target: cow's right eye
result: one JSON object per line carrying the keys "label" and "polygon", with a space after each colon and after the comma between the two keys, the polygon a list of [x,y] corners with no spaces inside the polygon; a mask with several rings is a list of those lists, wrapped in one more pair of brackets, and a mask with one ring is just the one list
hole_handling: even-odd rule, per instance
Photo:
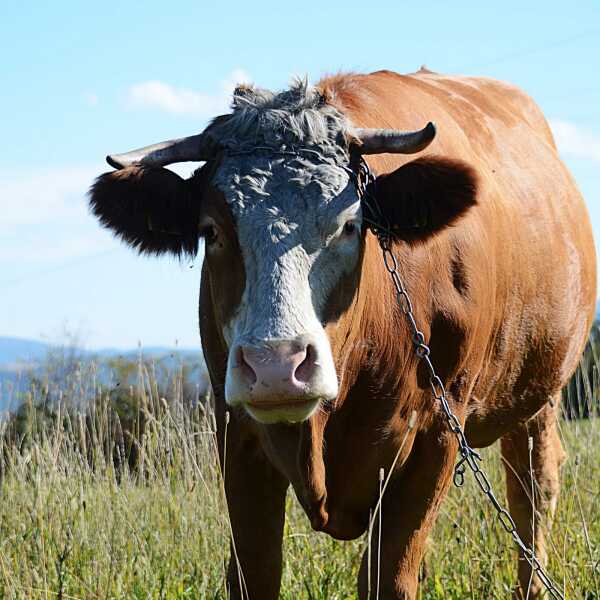
{"label": "cow's right eye", "polygon": [[209,245],[215,243],[218,237],[218,231],[216,226],[212,224],[206,224],[200,228],[200,236],[204,238],[205,244]]}
{"label": "cow's right eye", "polygon": [[348,236],[354,235],[357,229],[357,225],[353,221],[349,221],[345,223],[344,228],[343,230],[345,235]]}

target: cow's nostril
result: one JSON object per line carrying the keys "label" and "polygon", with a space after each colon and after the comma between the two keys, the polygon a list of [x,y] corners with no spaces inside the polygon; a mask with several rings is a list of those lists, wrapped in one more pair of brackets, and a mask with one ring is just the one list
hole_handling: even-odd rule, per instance
{"label": "cow's nostril", "polygon": [[244,378],[250,385],[254,385],[257,380],[257,376],[255,371],[245,358],[244,355],[243,347],[239,346],[236,352],[236,362],[239,369],[241,373]]}
{"label": "cow's nostril", "polygon": [[296,369],[294,375],[297,380],[304,383],[309,382],[313,375],[317,364],[316,357],[316,350],[310,343],[306,347],[304,359],[301,362]]}

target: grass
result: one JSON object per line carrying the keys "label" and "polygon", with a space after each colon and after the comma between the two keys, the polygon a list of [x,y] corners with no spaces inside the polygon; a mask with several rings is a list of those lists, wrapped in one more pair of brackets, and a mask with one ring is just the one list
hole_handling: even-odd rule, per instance
{"label": "grass", "polygon": [[[140,449],[139,474],[116,470],[109,447],[116,419],[100,386],[93,392],[95,413],[93,422],[65,406],[82,406],[77,397],[82,385],[64,385],[70,393],[59,394],[58,418],[38,422],[37,412],[30,412],[19,447],[4,442],[5,466],[0,486],[0,597],[8,599],[35,598],[227,598],[224,586],[229,531],[216,455],[212,416],[198,407],[184,410],[179,375],[175,373],[168,402],[161,399],[151,373],[141,367],[136,391],[147,423]],[[463,489],[452,489],[436,526],[427,562],[427,573],[420,590],[421,599],[464,598],[507,598],[516,581],[516,555],[510,539],[496,520],[493,511],[469,477]],[[560,422],[568,457],[563,470],[563,487],[550,540],[550,572],[571,598],[600,598],[600,419]],[[355,597],[355,579],[365,539],[340,543],[312,531],[300,507],[290,492],[284,538],[285,561],[281,597],[286,600],[313,599],[337,600]],[[483,451],[485,465],[499,497],[504,499],[503,474],[497,447]],[[97,384],[87,381],[86,393]],[[41,391],[32,390],[31,403]]]}

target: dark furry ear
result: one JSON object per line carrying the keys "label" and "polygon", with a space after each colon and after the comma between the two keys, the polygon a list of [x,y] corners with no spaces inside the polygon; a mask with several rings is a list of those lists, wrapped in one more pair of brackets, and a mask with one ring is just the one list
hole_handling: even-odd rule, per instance
{"label": "dark furry ear", "polygon": [[195,255],[198,249],[199,232],[198,227],[201,199],[199,188],[193,193],[192,180],[185,180],[169,170],[162,168],[151,168],[136,166],[100,175],[89,191],[89,202],[92,213],[99,219],[102,225],[110,229],[132,247],[141,253],[158,254],[169,252],[178,256],[184,254]]}
{"label": "dark furry ear", "polygon": [[477,203],[477,178],[473,169],[468,165],[460,161],[431,156],[421,158],[407,163],[392,173],[378,177],[375,183],[375,192],[377,204],[390,225],[395,236],[408,241],[424,240],[439,231],[452,225]]}

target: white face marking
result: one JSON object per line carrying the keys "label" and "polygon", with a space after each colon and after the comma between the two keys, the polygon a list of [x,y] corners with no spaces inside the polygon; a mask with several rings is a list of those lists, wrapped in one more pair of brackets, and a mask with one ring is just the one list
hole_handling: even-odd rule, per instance
{"label": "white face marking", "polygon": [[[225,158],[214,183],[224,192],[234,217],[245,269],[246,283],[240,304],[231,320],[224,327],[223,333],[230,349],[225,398],[231,404],[244,403],[248,395],[247,385],[236,377],[236,365],[231,350],[237,347],[285,340],[308,339],[317,352],[318,362],[316,373],[309,383],[310,393],[317,397],[332,399],[336,396],[338,383],[329,342],[323,327],[325,306],[340,277],[356,268],[360,247],[361,209],[356,189],[347,172],[342,167],[299,159],[259,158],[255,156],[250,159]],[[315,410],[317,405],[305,406],[306,415],[299,407],[294,414],[285,408],[279,416],[276,410],[263,420],[255,410],[253,416],[264,422],[272,422],[273,416],[278,420],[304,420]]]}

